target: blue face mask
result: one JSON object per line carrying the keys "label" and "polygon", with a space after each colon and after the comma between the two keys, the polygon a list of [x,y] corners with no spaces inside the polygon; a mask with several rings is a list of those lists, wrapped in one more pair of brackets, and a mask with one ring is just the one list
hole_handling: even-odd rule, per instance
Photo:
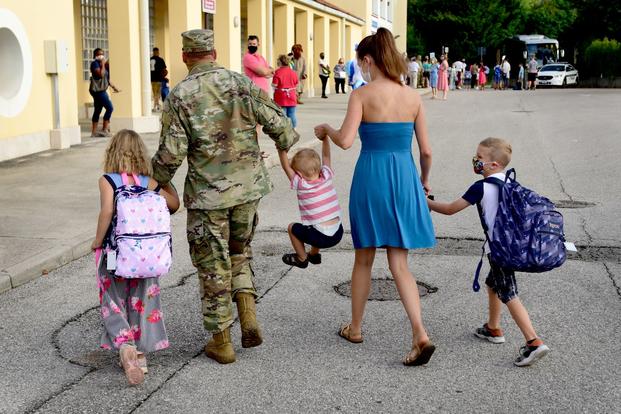
{"label": "blue face mask", "polygon": [[483,174],[484,170],[484,166],[487,164],[491,164],[493,162],[484,162],[480,160],[479,160],[476,156],[472,158],[472,163],[475,175],[476,174]]}

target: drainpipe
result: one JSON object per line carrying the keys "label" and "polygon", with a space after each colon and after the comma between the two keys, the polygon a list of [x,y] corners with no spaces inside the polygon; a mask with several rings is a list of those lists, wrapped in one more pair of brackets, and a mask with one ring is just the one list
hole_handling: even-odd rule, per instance
{"label": "drainpipe", "polygon": [[268,32],[266,37],[270,39],[267,45],[267,59],[270,65],[272,65],[272,58],[273,40],[274,42],[273,35],[273,0],[267,0],[267,30]]}
{"label": "drainpipe", "polygon": [[338,57],[343,57],[346,63],[349,59],[345,57],[348,55],[348,50],[345,48],[347,47],[346,42],[346,36],[345,21],[345,17],[341,17],[341,43],[342,45],[341,56]]}
{"label": "drainpipe", "polygon": [[151,103],[152,99],[151,94],[150,69],[150,63],[149,12],[149,0],[140,0],[139,6],[140,8],[140,34],[141,56],[140,60],[141,64],[142,113],[143,116],[151,116]]}

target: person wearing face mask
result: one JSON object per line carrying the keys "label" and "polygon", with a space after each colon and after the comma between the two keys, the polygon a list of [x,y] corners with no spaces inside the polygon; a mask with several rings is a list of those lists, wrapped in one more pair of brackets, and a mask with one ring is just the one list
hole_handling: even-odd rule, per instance
{"label": "person wearing face mask", "polygon": [[[488,241],[484,246],[490,265],[490,271],[485,281],[488,295],[488,310],[487,321],[473,332],[476,337],[495,344],[505,343],[505,339],[501,325],[501,312],[504,304],[507,308],[522,334],[526,343],[520,350],[518,357],[513,361],[516,366],[529,366],[549,353],[550,349],[537,335],[525,306],[520,301],[514,269],[503,267],[492,259]],[[447,215],[452,215],[476,204],[487,240],[491,241],[499,208],[499,185],[510,179],[504,171],[511,161],[512,148],[509,142],[500,138],[489,137],[480,142],[472,160],[473,172],[482,175],[483,179],[479,180],[472,184],[463,196],[451,202],[428,201],[429,208],[435,212]]]}
{"label": "person wearing face mask", "polygon": [[[351,287],[352,314],[350,322],[342,326],[337,333],[348,342],[359,343],[364,340],[362,328],[363,316],[371,285],[371,272],[377,248],[386,249],[389,266],[411,326],[412,334],[412,347],[403,360],[404,365],[423,365],[429,361],[435,349],[427,334],[422,319],[419,294],[415,279],[409,270],[407,261],[409,249],[433,247],[436,243],[432,221],[425,199],[430,190],[431,147],[428,138],[425,113],[419,93],[401,83],[401,76],[407,72],[406,64],[396,46],[392,33],[386,28],[379,28],[376,34],[365,37],[358,46],[356,53],[362,75],[369,84],[351,92],[344,121],[338,130],[325,123],[315,127],[315,134],[320,140],[331,139],[338,147],[350,149],[359,133],[362,145],[351,185],[349,211],[351,232],[355,253]],[[412,139],[415,134],[418,143],[421,171],[419,176],[412,154]]]}
{"label": "person wearing face mask", "polygon": [[269,79],[274,75],[274,69],[270,67],[266,60],[258,51],[260,44],[259,38],[253,34],[248,37],[248,52],[244,55],[243,60],[244,73],[259,87],[269,94],[270,94],[270,84]]}
{"label": "person wearing face mask", "polygon": [[293,56],[292,61],[293,66],[292,68],[296,73],[298,78],[297,91],[296,89],[297,97],[297,104],[303,104],[301,97],[303,93],[304,89],[304,80],[307,79],[306,66],[305,57],[301,54],[303,53],[303,49],[301,44],[296,44],[292,46],[292,52]]}
{"label": "person wearing face mask", "polygon": [[338,95],[339,91],[339,87],[343,94],[345,94],[345,81],[347,77],[345,66],[343,58],[339,58],[338,63],[334,67],[335,90]]}
{"label": "person wearing face mask", "polygon": [[[101,48],[96,48],[93,53],[94,60],[91,62],[90,69],[91,75],[89,89],[89,94],[93,97],[94,105],[94,110],[92,118],[92,126],[91,137],[107,137],[111,136],[110,131],[110,121],[113,110],[113,105],[107,92],[108,87],[111,87],[114,92],[121,92],[118,88],[110,82],[110,78],[109,65],[105,57],[104,52]],[[100,114],[105,107],[105,111],[103,118],[102,131],[97,131]]]}
{"label": "person wearing face mask", "polygon": [[437,89],[443,92],[443,100],[447,100],[448,88],[448,71],[449,67],[448,62],[445,55],[441,55],[441,62],[438,68],[438,74]]}
{"label": "person wearing face mask", "polygon": [[321,82],[321,94],[322,92],[321,98],[327,99],[326,89],[329,77],[331,73],[331,70],[328,63],[325,59],[325,55],[322,51],[319,55],[319,63],[318,61],[319,69],[319,75]]}
{"label": "person wearing face mask", "polygon": [[220,66],[216,61],[217,54],[214,45],[214,32],[210,30],[190,30],[182,34],[182,58],[188,69],[188,76],[173,88],[164,103],[161,120],[162,124],[159,149],[152,159],[153,176],[162,186],[169,182],[187,156],[188,173],[185,181],[184,204],[187,209],[187,233],[192,263],[197,269],[201,296],[204,328],[214,335],[204,348],[207,356],[222,364],[235,362],[236,357],[231,338],[230,328],[234,321],[233,302],[237,304],[241,330],[241,343],[244,349],[262,344],[262,335],[256,316],[255,300],[257,296],[251,264],[252,252],[251,243],[258,218],[257,209],[261,198],[272,190],[272,183],[260,153],[256,129],[257,124],[263,125],[263,132],[274,141],[277,149],[287,151],[300,138],[282,109],[260,88],[245,76]]}

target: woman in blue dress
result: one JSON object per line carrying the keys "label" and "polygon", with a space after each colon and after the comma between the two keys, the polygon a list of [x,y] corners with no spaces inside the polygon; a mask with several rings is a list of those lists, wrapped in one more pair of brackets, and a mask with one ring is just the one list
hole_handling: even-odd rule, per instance
{"label": "woman in blue dress", "polygon": [[[412,347],[402,362],[407,365],[421,365],[428,362],[435,349],[428,336],[422,321],[419,295],[415,279],[408,269],[408,249],[433,247],[436,243],[433,227],[425,197],[429,190],[428,180],[431,164],[431,149],[428,140],[425,116],[420,96],[416,91],[401,84],[400,77],[407,69],[397,49],[391,32],[381,27],[375,35],[368,36],[358,45],[357,58],[367,85],[351,93],[346,116],[340,129],[335,129],[325,123],[314,128],[318,139],[330,138],[335,144],[344,149],[352,147],[358,131],[363,145],[352,179],[349,209],[352,238],[355,250],[355,261],[352,273],[352,322],[341,327],[339,335],[349,341],[356,343],[362,342],[362,320],[371,285],[371,271],[377,248],[386,248],[389,266],[412,328]],[[412,154],[412,139],[415,131],[420,155],[421,173],[419,177]]]}
{"label": "woman in blue dress", "polygon": [[434,56],[434,58],[432,58],[432,62],[430,70],[430,83],[432,90],[432,97],[430,98],[434,99],[437,97],[438,79],[438,73],[440,66],[437,60]]}

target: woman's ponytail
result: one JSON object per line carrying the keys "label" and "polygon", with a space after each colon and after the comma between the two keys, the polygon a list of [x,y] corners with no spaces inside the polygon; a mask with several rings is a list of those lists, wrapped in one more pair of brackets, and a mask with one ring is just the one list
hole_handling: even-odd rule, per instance
{"label": "woman's ponytail", "polygon": [[397,49],[392,33],[387,28],[379,28],[375,34],[365,37],[360,43],[357,50],[357,55],[360,60],[367,55],[371,56],[379,70],[389,79],[401,84],[401,76],[407,72],[407,68],[401,54]]}

